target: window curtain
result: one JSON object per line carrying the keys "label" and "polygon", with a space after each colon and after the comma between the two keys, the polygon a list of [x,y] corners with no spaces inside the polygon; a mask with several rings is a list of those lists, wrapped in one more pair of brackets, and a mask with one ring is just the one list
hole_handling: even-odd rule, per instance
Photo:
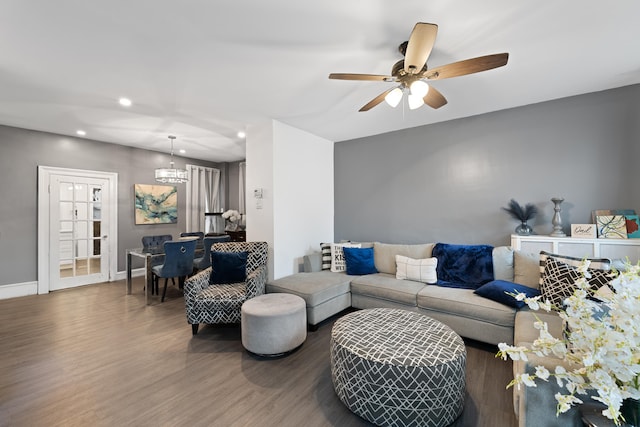
{"label": "window curtain", "polygon": [[205,213],[221,212],[220,189],[220,185],[221,175],[220,170],[217,169],[187,164],[187,169],[190,181],[186,184],[187,188],[186,213],[187,217],[186,226],[188,232],[201,231],[205,233],[214,232],[223,232],[219,229],[215,216],[205,216]]}
{"label": "window curtain", "polygon": [[246,187],[245,183],[246,173],[246,162],[240,162],[239,165],[239,178],[238,182],[239,192],[239,212],[244,215],[246,212],[246,207],[245,202],[246,204],[245,195]]}

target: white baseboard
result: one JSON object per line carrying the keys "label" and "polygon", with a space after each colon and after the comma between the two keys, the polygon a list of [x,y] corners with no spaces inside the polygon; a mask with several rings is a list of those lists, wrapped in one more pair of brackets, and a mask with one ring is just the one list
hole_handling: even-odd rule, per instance
{"label": "white baseboard", "polygon": [[[38,284],[37,280],[32,282],[27,282],[14,284],[0,285],[0,299],[6,299],[38,294]],[[145,275],[145,268],[132,269],[132,277],[140,277]],[[115,280],[126,280],[126,270],[121,272],[117,272]]]}
{"label": "white baseboard", "polygon": [[[132,277],[137,277],[144,276],[146,270],[143,266],[142,268],[132,269]],[[121,271],[116,273],[116,276],[114,280],[125,280],[126,278],[126,271]]]}
{"label": "white baseboard", "polygon": [[25,296],[38,294],[38,284],[36,280],[32,282],[27,282],[15,284],[0,285],[0,299],[6,299]]}

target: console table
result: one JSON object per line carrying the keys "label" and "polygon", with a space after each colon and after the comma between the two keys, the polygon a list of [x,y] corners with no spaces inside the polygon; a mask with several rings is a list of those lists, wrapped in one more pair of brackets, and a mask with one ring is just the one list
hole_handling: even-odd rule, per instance
{"label": "console table", "polygon": [[585,257],[594,258],[602,257],[614,260],[620,259],[624,261],[628,258],[632,264],[636,264],[640,259],[640,239],[607,239],[599,238],[593,239],[565,237],[554,237],[542,235],[538,235],[522,236],[514,234],[511,237],[511,247],[515,250],[519,250],[532,253],[538,253],[542,250],[549,252],[581,258]]}

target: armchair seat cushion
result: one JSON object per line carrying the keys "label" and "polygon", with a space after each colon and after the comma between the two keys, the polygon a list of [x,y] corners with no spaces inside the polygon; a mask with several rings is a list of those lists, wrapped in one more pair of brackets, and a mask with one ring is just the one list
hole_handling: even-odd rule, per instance
{"label": "armchair seat cushion", "polygon": [[244,301],[246,298],[246,285],[243,283],[234,283],[230,284],[217,284],[208,286],[196,295],[196,300],[203,301],[201,300],[220,301]]}

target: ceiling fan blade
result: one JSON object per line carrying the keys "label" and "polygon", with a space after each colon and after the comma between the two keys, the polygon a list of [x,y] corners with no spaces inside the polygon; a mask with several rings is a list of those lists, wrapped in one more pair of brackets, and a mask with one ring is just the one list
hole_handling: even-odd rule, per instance
{"label": "ceiling fan blade", "polygon": [[427,95],[423,97],[424,103],[435,109],[437,109],[443,106],[448,102],[444,96],[440,92],[430,85]]}
{"label": "ceiling fan blade", "polygon": [[359,110],[359,112],[363,112],[367,111],[381,103],[385,99],[386,95],[390,92],[396,88],[392,88],[382,93],[373,99]]}
{"label": "ceiling fan blade", "polygon": [[368,81],[386,81],[391,82],[396,81],[396,78],[392,76],[381,75],[367,74],[362,74],[340,73],[332,73],[329,75],[329,79],[349,80]]}
{"label": "ceiling fan blade", "polygon": [[508,53],[501,53],[469,59],[430,69],[423,73],[423,77],[432,80],[438,80],[471,74],[480,72],[500,67],[507,64],[509,55]]}
{"label": "ceiling fan blade", "polygon": [[411,33],[406,50],[404,64],[404,70],[409,74],[416,74],[420,72],[424,66],[433,48],[435,41],[438,27],[436,24],[424,23],[417,23]]}

